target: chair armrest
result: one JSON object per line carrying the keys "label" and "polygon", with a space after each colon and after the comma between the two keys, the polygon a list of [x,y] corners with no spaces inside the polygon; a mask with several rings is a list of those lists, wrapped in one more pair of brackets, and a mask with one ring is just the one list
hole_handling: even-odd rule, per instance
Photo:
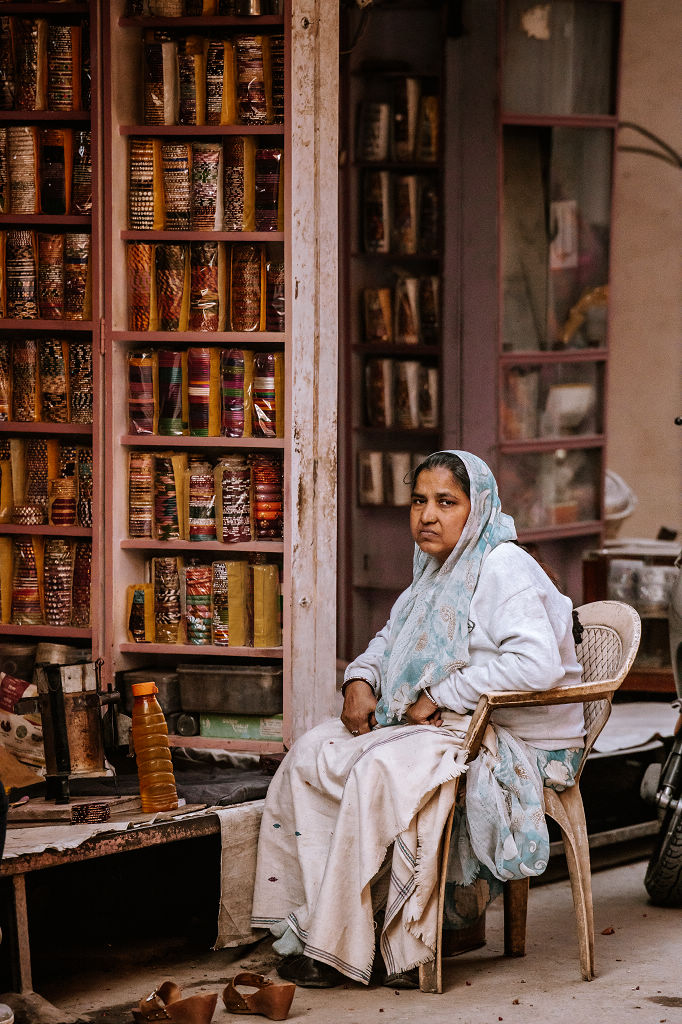
{"label": "chair armrest", "polygon": [[519,706],[545,706],[572,703],[583,703],[608,698],[617,690],[622,681],[622,677],[613,678],[592,683],[584,683],[574,686],[561,686],[542,691],[494,691],[483,694],[479,700],[479,705],[484,700],[491,708]]}
{"label": "chair armrest", "polygon": [[494,691],[481,695],[468,729],[466,742],[467,762],[477,757],[484,734],[492,713],[496,708],[544,706],[572,703],[586,703],[597,700],[610,698],[620,685],[622,677],[591,683],[585,683],[575,686],[561,686],[543,691]]}

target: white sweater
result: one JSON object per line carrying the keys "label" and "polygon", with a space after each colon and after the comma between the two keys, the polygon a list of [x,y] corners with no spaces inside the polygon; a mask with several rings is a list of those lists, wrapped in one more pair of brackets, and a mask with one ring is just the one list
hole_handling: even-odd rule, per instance
{"label": "white sweater", "polygon": [[[581,681],[582,668],[577,660],[572,633],[572,607],[570,599],[559,592],[533,557],[515,544],[503,543],[491,551],[484,561],[470,607],[469,664],[429,689],[440,707],[461,713],[472,712],[483,692],[507,690],[544,690],[559,685],[578,685]],[[493,712],[492,720],[533,746],[544,749],[558,749],[583,746],[584,724],[582,703],[538,708],[499,709]],[[387,624],[371,641],[366,651],[347,667],[344,679],[362,678],[371,684],[378,696],[382,660],[391,626],[407,596],[407,590],[396,601]]]}

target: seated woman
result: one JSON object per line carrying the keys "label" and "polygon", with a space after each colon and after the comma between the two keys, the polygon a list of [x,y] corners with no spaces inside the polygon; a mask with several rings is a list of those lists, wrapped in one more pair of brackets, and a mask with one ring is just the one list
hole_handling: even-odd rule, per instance
{"label": "seated woman", "polygon": [[[277,969],[280,976],[304,986],[329,987],[348,978],[368,984],[372,971],[379,906],[385,907],[379,931],[387,984],[417,985],[415,966],[433,959],[436,939],[438,887],[438,844],[455,793],[455,779],[464,771],[462,743],[470,715],[482,693],[493,690],[539,690],[580,683],[581,668],[576,659],[571,601],[559,592],[535,559],[516,544],[513,520],[501,511],[495,479],[486,464],[470,453],[447,451],[431,455],[414,471],[410,519],[415,548],[412,585],[397,599],[386,625],[345,672],[342,718],[321,724],[299,739],[284,759],[269,788],[260,831],[252,923],[279,936],[274,948],[285,956]],[[471,924],[508,879],[540,874],[546,866],[549,847],[542,800],[543,781],[572,785],[584,737],[582,704],[496,711],[481,753],[468,768],[465,807],[457,816],[448,871],[447,926],[457,929]]]}

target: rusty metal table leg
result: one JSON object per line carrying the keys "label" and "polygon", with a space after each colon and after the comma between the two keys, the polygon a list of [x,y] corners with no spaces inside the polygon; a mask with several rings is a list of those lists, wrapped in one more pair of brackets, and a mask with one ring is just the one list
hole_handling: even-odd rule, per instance
{"label": "rusty metal table leg", "polygon": [[13,932],[11,939],[12,976],[13,990],[19,993],[33,992],[32,980],[25,879],[25,875],[18,874],[12,877],[13,889],[13,901],[11,927]]}

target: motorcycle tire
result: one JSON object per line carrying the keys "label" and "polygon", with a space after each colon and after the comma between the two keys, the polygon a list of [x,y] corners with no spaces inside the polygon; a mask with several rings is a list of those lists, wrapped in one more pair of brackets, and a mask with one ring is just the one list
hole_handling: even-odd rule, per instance
{"label": "motorcycle tire", "polygon": [[682,805],[677,808],[670,808],[664,816],[654,852],[651,857],[645,877],[645,887],[652,903],[659,906],[682,907]]}

